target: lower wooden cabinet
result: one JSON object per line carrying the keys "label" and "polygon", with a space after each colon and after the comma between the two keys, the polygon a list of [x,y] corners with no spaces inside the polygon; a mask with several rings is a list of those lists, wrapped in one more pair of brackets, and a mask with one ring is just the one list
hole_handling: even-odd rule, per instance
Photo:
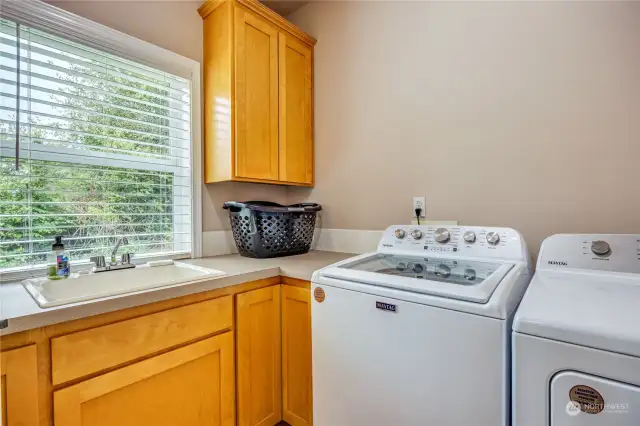
{"label": "lower wooden cabinet", "polygon": [[237,376],[238,398],[238,426],[274,426],[282,420],[280,323],[280,285],[277,285],[237,295],[236,305],[237,313],[236,327],[238,372]]}
{"label": "lower wooden cabinet", "polygon": [[237,295],[236,306],[237,353],[238,419],[239,426],[272,426],[283,420],[292,426],[312,426],[311,314],[310,290],[295,286],[283,285],[265,288]]}
{"label": "lower wooden cabinet", "polygon": [[38,401],[37,362],[36,345],[32,345],[0,353],[0,426],[37,426],[39,421]]}
{"label": "lower wooden cabinet", "polygon": [[311,337],[311,313],[310,290],[304,288],[282,285],[282,371],[283,381],[282,385],[283,407],[283,420],[293,426],[307,426],[312,424],[312,366]]}
{"label": "lower wooden cabinet", "polygon": [[[275,426],[283,420],[292,426],[312,426],[311,316],[310,291],[302,281],[289,285],[273,280],[267,286],[251,291],[192,303],[160,302],[156,309],[136,308],[125,315],[119,312],[106,314],[100,319],[80,320],[14,336],[11,340],[0,340],[2,347],[15,349],[0,351],[0,426],[237,426]],[[151,313],[137,315],[140,309]]]}
{"label": "lower wooden cabinet", "polygon": [[234,426],[235,422],[233,332],[227,332],[130,365],[54,392],[54,426],[174,426],[178,425],[203,426]]}

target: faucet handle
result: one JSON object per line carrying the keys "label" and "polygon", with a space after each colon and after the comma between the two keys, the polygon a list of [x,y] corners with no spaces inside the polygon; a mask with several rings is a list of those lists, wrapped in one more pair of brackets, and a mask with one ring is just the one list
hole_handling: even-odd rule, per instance
{"label": "faucet handle", "polygon": [[131,259],[133,255],[133,253],[125,253],[121,255],[121,264],[129,264],[131,263]]}
{"label": "faucet handle", "polygon": [[95,263],[96,268],[102,268],[106,266],[105,257],[103,256],[94,256],[96,257],[91,257],[90,260],[91,262]]}

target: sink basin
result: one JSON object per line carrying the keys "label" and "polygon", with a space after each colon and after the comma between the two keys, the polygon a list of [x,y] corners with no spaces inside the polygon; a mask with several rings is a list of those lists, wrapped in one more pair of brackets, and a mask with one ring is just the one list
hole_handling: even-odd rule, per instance
{"label": "sink basin", "polygon": [[75,274],[64,280],[50,280],[46,277],[23,280],[23,285],[41,307],[52,307],[149,289],[179,284],[203,281],[226,274],[225,272],[183,263],[176,262],[170,265],[151,267],[144,265],[129,269],[81,275]]}

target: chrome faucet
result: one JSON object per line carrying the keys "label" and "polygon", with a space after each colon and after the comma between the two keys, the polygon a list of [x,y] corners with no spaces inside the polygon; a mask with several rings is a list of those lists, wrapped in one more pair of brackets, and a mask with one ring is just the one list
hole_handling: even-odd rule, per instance
{"label": "chrome faucet", "polygon": [[112,252],[111,257],[111,263],[114,264],[117,262],[116,259],[116,255],[118,250],[121,245],[129,245],[128,241],[126,237],[122,237],[118,239],[116,244]]}
{"label": "chrome faucet", "polygon": [[111,255],[111,259],[109,264],[106,263],[104,256],[91,257],[91,261],[95,263],[95,267],[93,268],[93,272],[103,272],[131,268],[135,268],[135,265],[131,263],[132,253],[128,253],[122,254],[120,263],[116,259],[117,252],[121,245],[128,245],[129,243],[126,237],[119,237]]}

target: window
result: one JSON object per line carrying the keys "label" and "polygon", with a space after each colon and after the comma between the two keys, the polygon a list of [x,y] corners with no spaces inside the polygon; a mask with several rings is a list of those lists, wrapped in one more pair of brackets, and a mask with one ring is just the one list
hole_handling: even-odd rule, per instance
{"label": "window", "polygon": [[[85,261],[92,255],[109,255],[118,237],[126,236],[130,244],[124,249],[137,255],[189,256],[192,252],[192,216],[194,188],[192,184],[192,80],[132,60],[4,17],[0,22],[0,270],[38,266],[44,264],[54,236],[62,234],[73,263]],[[106,28],[82,19],[84,27],[93,25],[105,32]],[[142,51],[148,44],[129,37]]]}

